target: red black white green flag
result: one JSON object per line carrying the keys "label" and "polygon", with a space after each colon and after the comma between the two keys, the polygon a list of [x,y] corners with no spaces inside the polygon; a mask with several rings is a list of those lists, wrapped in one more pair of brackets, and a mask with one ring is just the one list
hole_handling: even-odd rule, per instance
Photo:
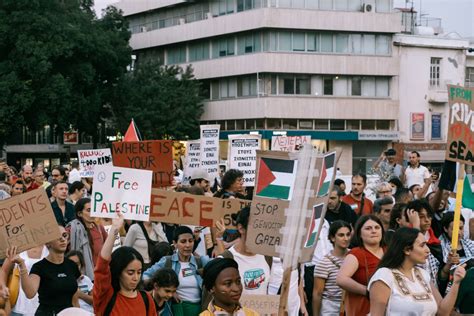
{"label": "red black white green flag", "polygon": [[336,171],[336,153],[334,152],[324,156],[323,165],[321,172],[319,187],[317,196],[322,197],[328,194],[333,176],[333,175]]}
{"label": "red black white green flag", "polygon": [[310,225],[304,245],[305,248],[309,248],[313,247],[316,242],[317,233],[317,229],[318,229],[316,220],[320,218],[322,214],[324,207],[324,203],[320,203],[322,204],[314,205],[313,208],[313,212],[311,220]]}
{"label": "red black white green flag", "polygon": [[289,160],[269,158],[261,157],[259,163],[259,167],[257,175],[257,182],[255,186],[256,190],[255,192],[256,196],[279,199],[291,200],[296,176],[297,160]]}

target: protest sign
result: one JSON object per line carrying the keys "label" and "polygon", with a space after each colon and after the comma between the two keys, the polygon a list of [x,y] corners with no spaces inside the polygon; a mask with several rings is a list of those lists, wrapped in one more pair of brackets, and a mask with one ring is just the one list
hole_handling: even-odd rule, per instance
{"label": "protest sign", "polygon": [[183,185],[188,185],[192,175],[196,170],[200,169],[200,140],[192,140],[187,142],[187,145],[184,165]]}
{"label": "protest sign", "polygon": [[11,198],[0,202],[0,258],[5,258],[5,253],[7,248],[13,246],[18,247],[17,252],[19,253],[59,238],[60,232],[50,202],[44,189],[40,188]]}
{"label": "protest sign", "polygon": [[157,189],[152,189],[151,200],[151,207],[150,220],[155,221],[170,223],[199,226],[214,227],[217,220],[223,218],[227,228],[235,227],[235,223],[232,221],[231,214],[237,213],[242,208],[249,205],[251,201],[238,199],[223,199],[211,197],[195,195],[179,192]]}
{"label": "protest sign", "polygon": [[112,158],[111,151],[108,147],[103,149],[79,150],[77,151],[79,160],[80,168],[80,176],[83,178],[89,177],[93,177],[95,168],[96,166],[105,165],[112,165]]}
{"label": "protest sign", "polygon": [[[335,170],[337,159],[335,152],[324,155],[320,154],[315,157],[312,166],[312,177],[308,180],[310,195],[296,215],[288,212],[294,212],[289,209],[291,201],[294,197],[294,189],[298,180],[297,171],[300,162],[296,153],[265,151],[257,151],[257,164],[256,181],[248,225],[246,245],[251,252],[270,256],[281,257],[283,252],[294,250],[283,249],[283,237],[289,216],[304,216],[304,232],[301,237],[298,262],[306,262],[311,260],[318,237],[320,228],[314,225],[314,219],[324,216],[328,199],[328,192],[333,182],[334,174],[331,170]],[[306,173],[311,171],[306,169]]]}
{"label": "protest sign", "polygon": [[280,300],[280,295],[242,295],[239,301],[241,305],[245,307],[253,310],[260,315],[267,315],[274,314],[278,313],[278,311]]}
{"label": "protest sign", "polygon": [[201,125],[200,128],[201,129],[200,136],[201,134],[200,143],[200,149],[201,167],[207,171],[212,178],[218,177],[219,171],[219,135],[220,125]]}
{"label": "protest sign", "polygon": [[474,88],[464,88],[464,87],[448,85],[449,101],[450,111],[449,115],[446,159],[452,161],[463,163],[469,165],[474,165],[474,105],[473,98]]}
{"label": "protest sign", "polygon": [[152,183],[153,187],[159,187],[170,186],[172,183],[174,174],[173,171],[173,164],[172,141],[158,140],[154,140],[150,141],[124,142],[114,142],[112,148],[113,166],[120,167],[148,170],[153,171]]}
{"label": "protest sign", "polygon": [[255,181],[256,159],[256,151],[261,149],[261,135],[229,135],[228,152],[229,169],[237,169],[243,172],[244,176],[243,179],[244,181],[243,186],[254,186]]}
{"label": "protest sign", "polygon": [[111,218],[116,217],[116,212],[121,212],[125,219],[144,221],[148,221],[150,214],[150,207],[151,185],[153,173],[148,170],[140,170],[107,166],[101,166],[96,169],[94,176],[91,215],[92,217]]}
{"label": "protest sign", "polygon": [[277,136],[272,136],[272,141],[271,150],[274,151],[278,151],[293,152],[297,151],[300,147],[302,145],[307,143],[311,144],[311,136],[288,136],[281,135]]}

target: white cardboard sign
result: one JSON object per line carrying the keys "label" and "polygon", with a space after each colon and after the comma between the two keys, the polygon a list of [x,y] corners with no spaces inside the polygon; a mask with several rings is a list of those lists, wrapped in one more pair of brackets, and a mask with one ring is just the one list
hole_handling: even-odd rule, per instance
{"label": "white cardboard sign", "polygon": [[113,166],[111,151],[108,147],[103,149],[78,150],[78,155],[80,167],[80,176],[83,178],[90,177],[94,177],[94,171],[97,166],[104,166],[108,165]]}
{"label": "white cardboard sign", "polygon": [[201,161],[200,156],[201,152],[200,151],[200,147],[201,143],[200,140],[192,140],[187,142],[185,159],[184,164],[184,169],[183,184],[189,184],[190,179],[194,171],[200,168]]}
{"label": "white cardboard sign", "polygon": [[254,186],[255,182],[256,160],[257,155],[256,151],[261,149],[261,135],[229,135],[228,155],[229,167],[231,169],[238,169],[244,173],[244,186]]}
{"label": "white cardboard sign", "polygon": [[201,167],[206,170],[212,178],[217,177],[219,172],[219,137],[220,125],[201,125],[200,128],[201,132],[200,133],[201,137],[200,138],[200,149]]}

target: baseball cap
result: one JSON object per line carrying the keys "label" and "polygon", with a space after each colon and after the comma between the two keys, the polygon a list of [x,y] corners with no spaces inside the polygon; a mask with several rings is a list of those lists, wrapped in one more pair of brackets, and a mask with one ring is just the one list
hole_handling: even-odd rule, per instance
{"label": "baseball cap", "polygon": [[391,148],[387,150],[386,149],[385,154],[387,156],[395,156],[397,153],[395,149]]}
{"label": "baseball cap", "polygon": [[201,179],[202,179],[206,180],[210,182],[212,181],[210,176],[206,170],[202,169],[197,169],[192,172],[190,180]]}

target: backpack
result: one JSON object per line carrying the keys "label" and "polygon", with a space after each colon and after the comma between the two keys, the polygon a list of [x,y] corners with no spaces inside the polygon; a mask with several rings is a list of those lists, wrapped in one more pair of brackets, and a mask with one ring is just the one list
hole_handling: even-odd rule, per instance
{"label": "backpack", "polygon": [[[117,292],[114,291],[113,295],[105,308],[103,316],[109,316],[111,313],[116,301],[117,296]],[[139,292],[141,295],[144,302],[147,313],[148,315],[149,309],[149,300],[146,292],[140,290]]]}

